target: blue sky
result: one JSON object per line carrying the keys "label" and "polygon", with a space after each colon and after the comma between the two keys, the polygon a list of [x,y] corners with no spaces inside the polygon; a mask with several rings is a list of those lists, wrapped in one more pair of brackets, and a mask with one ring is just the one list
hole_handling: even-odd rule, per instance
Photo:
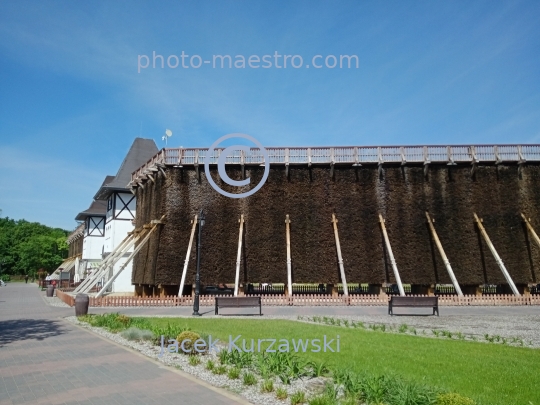
{"label": "blue sky", "polygon": [[[135,136],[155,139],[159,149],[165,145],[160,139],[167,127],[174,132],[168,146],[208,146],[224,134],[239,132],[254,136],[266,146],[540,143],[540,1],[411,1],[176,1],[155,3],[131,1],[5,1],[0,2],[0,207],[3,215],[73,230],[77,213],[87,208],[106,174],[115,174]],[[203,64],[199,69],[168,68],[167,56],[182,54],[200,55],[202,60],[212,60],[212,55],[275,55],[301,55],[304,63],[301,68],[216,68]],[[358,55],[358,68],[308,68],[314,55],[327,55]],[[137,69],[138,56],[155,53],[165,56],[165,67]]]}

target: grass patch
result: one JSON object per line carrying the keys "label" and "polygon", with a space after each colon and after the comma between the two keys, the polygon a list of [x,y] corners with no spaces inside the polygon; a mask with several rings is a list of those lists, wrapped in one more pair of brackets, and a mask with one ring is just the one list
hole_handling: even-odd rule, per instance
{"label": "grass patch", "polygon": [[[208,333],[222,342],[228,342],[229,336],[243,335],[241,339],[255,339],[255,348],[258,338],[322,339],[325,334],[329,340],[340,335],[340,352],[299,353],[303,359],[320,364],[324,362],[329,369],[346,369],[360,374],[367,372],[376,375],[398,374],[406,379],[460,394],[472,398],[481,404],[502,405],[513,403],[540,404],[540,392],[533,381],[538,381],[536,369],[540,359],[540,350],[502,345],[495,345],[459,340],[443,340],[422,338],[404,334],[392,334],[368,331],[358,328],[344,328],[282,320],[223,319],[157,318],[145,318],[152,328],[183,327]],[[250,359],[246,356],[235,360],[240,365],[249,364]]]}

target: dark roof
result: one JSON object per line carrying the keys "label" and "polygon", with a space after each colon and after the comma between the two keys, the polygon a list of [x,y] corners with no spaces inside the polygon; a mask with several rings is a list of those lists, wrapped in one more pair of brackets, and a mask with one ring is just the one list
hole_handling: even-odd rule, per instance
{"label": "dark roof", "polygon": [[158,149],[153,139],[136,138],[133,143],[117,173],[111,181],[104,183],[94,197],[95,200],[102,200],[107,199],[110,194],[114,191],[129,191],[128,184],[131,180],[131,174],[137,169],[157,154]]}
{"label": "dark roof", "polygon": [[78,214],[75,219],[77,221],[83,221],[89,216],[106,216],[106,210],[107,206],[106,201],[102,200],[94,200],[88,209]]}

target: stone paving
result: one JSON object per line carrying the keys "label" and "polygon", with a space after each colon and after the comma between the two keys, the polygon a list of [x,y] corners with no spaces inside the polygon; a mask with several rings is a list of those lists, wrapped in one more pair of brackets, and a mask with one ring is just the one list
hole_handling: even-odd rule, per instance
{"label": "stone paving", "polygon": [[[165,367],[135,352],[120,346],[87,330],[75,326],[61,319],[74,314],[74,308],[50,307],[43,298],[44,293],[39,290],[35,284],[9,283],[7,287],[0,287],[0,405],[25,404],[219,404],[247,403],[244,399],[221,389],[210,386],[180,371]],[[540,306],[494,307],[470,307],[440,307],[441,317],[420,317],[431,323],[447,322],[453,319],[467,319],[475,325],[493,317],[537,318],[540,313]],[[388,321],[387,307],[322,307],[277,307],[265,306],[263,310],[263,318],[267,317],[320,315],[345,317],[354,316],[367,316],[374,320]],[[133,316],[191,316],[192,307],[161,307],[109,308],[90,308],[90,313],[120,312]],[[204,317],[213,317],[214,307],[201,307],[200,312]],[[404,308],[402,314],[407,315],[419,315],[426,313],[421,310]],[[257,309],[253,309],[254,318],[259,318]],[[226,310],[222,313],[234,314],[235,310]]]}
{"label": "stone paving", "polygon": [[231,393],[205,384],[186,374],[163,366],[141,355],[113,343],[84,329],[74,326],[60,318],[74,314],[74,308],[56,308],[46,305],[36,284],[9,283],[7,287],[0,287],[0,405],[25,404],[156,404],[164,405],[173,404],[235,404],[248,402]]}

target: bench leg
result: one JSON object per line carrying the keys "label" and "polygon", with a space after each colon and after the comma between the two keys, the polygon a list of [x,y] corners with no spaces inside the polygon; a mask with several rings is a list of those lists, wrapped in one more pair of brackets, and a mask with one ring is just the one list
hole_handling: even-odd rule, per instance
{"label": "bench leg", "polygon": [[388,310],[388,315],[393,315],[392,312],[392,307],[393,306],[389,305]]}
{"label": "bench leg", "polygon": [[259,305],[260,312],[260,316],[262,316],[262,305]]}

